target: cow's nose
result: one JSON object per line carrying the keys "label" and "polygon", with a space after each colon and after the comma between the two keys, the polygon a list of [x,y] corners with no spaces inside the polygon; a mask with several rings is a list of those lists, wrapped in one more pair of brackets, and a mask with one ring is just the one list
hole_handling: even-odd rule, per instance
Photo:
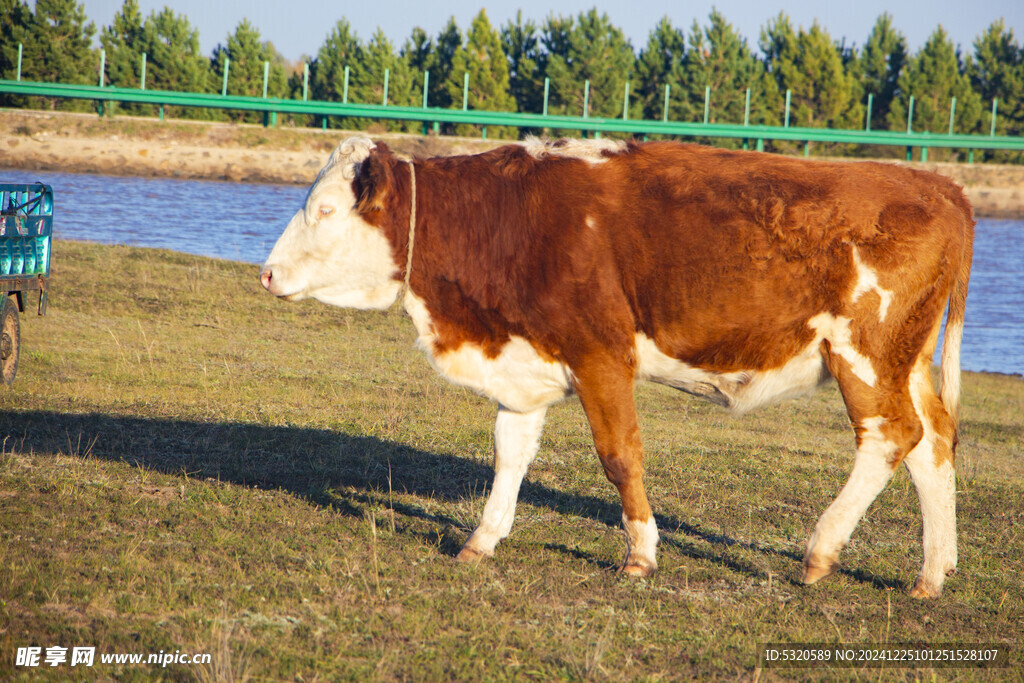
{"label": "cow's nose", "polygon": [[260,276],[260,280],[263,287],[269,291],[271,287],[271,282],[273,278],[272,269],[268,267],[264,267],[261,271]]}

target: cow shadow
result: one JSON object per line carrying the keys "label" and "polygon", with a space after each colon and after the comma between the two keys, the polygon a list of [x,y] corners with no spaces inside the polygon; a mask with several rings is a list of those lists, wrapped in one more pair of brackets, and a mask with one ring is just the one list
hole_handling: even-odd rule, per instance
{"label": "cow shadow", "polygon": [[[366,509],[386,499],[394,513],[431,523],[441,531],[441,551],[454,556],[475,520],[465,520],[386,497],[389,491],[452,502],[464,501],[488,492],[494,475],[490,464],[448,454],[433,453],[377,437],[352,435],[327,429],[235,423],[220,423],[93,414],[0,411],[0,433],[7,438],[3,449],[42,453],[57,452],[79,457],[121,462],[166,474],[285,491],[348,516],[362,518]],[[738,546],[764,556],[787,559],[800,564],[802,555],[712,532],[669,515],[657,515],[663,543],[680,555],[722,566],[752,577],[763,577],[766,571],[752,562],[737,558],[731,549]],[[591,519],[617,529],[620,524],[622,507],[595,496],[558,490],[526,479],[520,491],[520,502],[561,513]],[[614,564],[559,544],[547,544],[547,548],[578,557],[600,567],[611,568]],[[840,570],[855,580],[885,588],[903,584],[854,571]],[[798,585],[795,575],[787,580]]]}

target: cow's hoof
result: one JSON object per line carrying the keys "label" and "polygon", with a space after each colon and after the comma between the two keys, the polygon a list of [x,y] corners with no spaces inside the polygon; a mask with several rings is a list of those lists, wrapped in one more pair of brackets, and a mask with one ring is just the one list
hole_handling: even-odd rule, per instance
{"label": "cow's hoof", "polygon": [[488,554],[468,546],[464,546],[456,557],[456,561],[466,563],[471,563],[476,564],[480,562],[490,555]]}
{"label": "cow's hoof", "polygon": [[803,569],[802,582],[806,585],[811,585],[824,578],[836,572],[839,566],[837,562],[815,563],[805,560]]}
{"label": "cow's hoof", "polygon": [[648,578],[654,575],[657,569],[656,565],[651,565],[647,563],[630,561],[618,568],[620,573],[631,577],[640,578]]}
{"label": "cow's hoof", "polygon": [[942,587],[924,579],[922,577],[918,577],[913,588],[910,592],[910,597],[921,599],[935,599],[940,597],[942,593]]}

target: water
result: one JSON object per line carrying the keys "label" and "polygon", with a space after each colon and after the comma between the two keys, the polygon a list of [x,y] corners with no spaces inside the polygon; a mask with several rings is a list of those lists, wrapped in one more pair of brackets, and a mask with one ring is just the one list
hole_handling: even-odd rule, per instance
{"label": "water", "polygon": [[[118,177],[0,169],[1,182],[46,182],[55,188],[54,236],[60,238],[173,249],[187,253],[261,264],[290,218],[303,203],[307,187],[271,185],[255,185],[210,181]],[[1024,221],[980,219],[978,225],[962,352],[963,369],[1024,374]]]}
{"label": "water", "polygon": [[283,228],[305,200],[308,187],[170,179],[158,179],[0,169],[0,182],[15,183],[45,182],[54,189],[54,238],[164,248],[199,255],[262,264]]}

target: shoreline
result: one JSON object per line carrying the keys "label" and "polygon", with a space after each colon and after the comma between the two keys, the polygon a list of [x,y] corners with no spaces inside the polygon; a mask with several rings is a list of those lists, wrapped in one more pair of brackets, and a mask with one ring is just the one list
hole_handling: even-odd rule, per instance
{"label": "shoreline", "polygon": [[[22,110],[0,110],[0,168],[143,177],[302,185],[310,185],[338,141],[355,131],[286,128],[267,129],[257,125],[177,120],[161,122],[153,119],[122,116],[101,118],[96,115]],[[979,218],[1024,219],[1024,166],[946,162],[906,162],[886,160],[948,176],[963,187]],[[510,141],[501,141],[377,132],[372,128],[361,133],[384,141],[397,152],[411,156],[433,156],[482,152]]]}

